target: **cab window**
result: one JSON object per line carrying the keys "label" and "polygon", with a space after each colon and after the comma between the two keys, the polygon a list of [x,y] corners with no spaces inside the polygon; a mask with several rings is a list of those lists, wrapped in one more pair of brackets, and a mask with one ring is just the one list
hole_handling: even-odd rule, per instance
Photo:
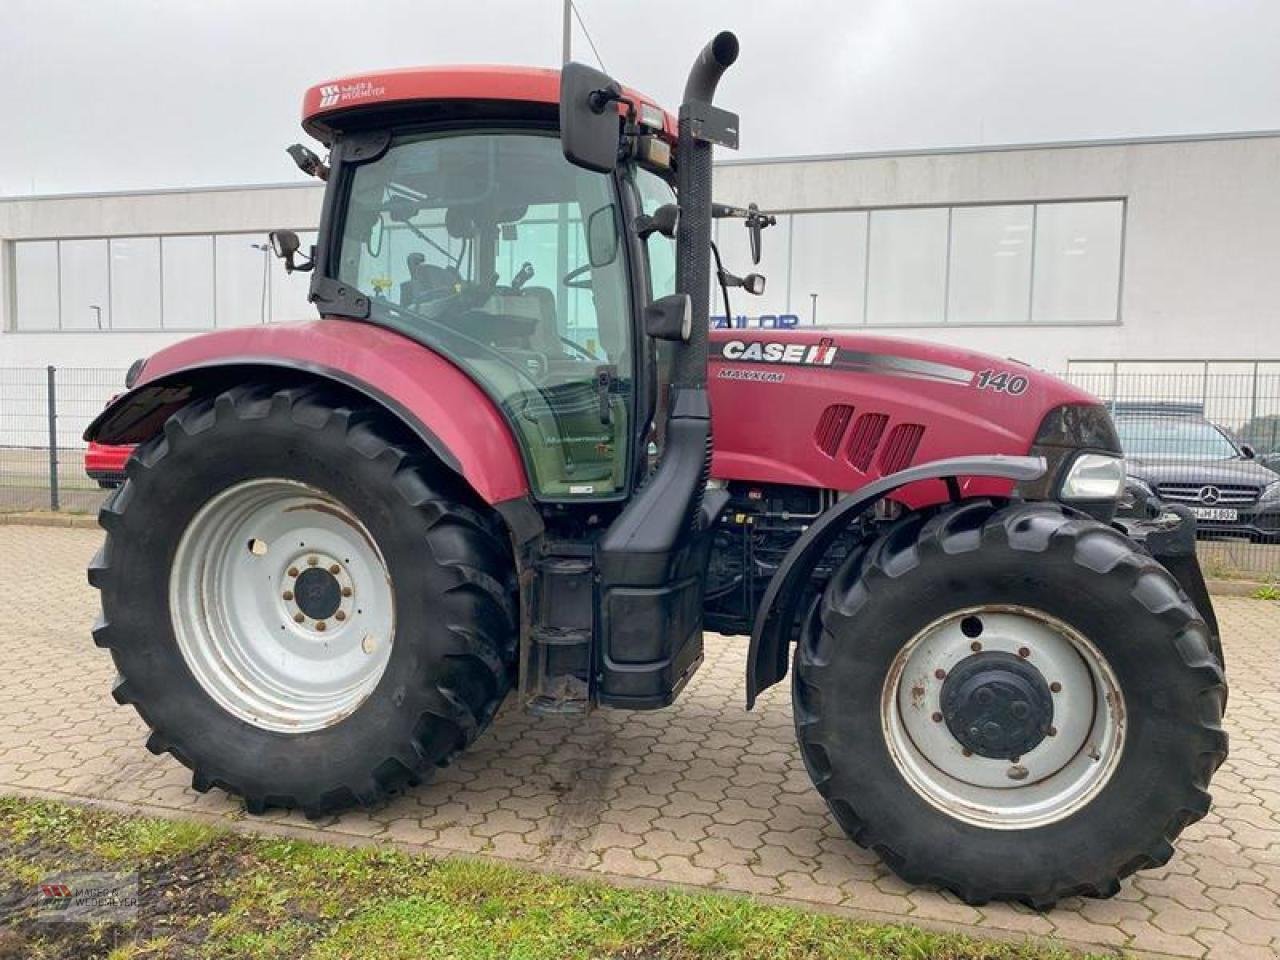
{"label": "cab window", "polygon": [[370,297],[372,320],[398,328],[447,355],[478,380],[505,410],[524,450],[535,493],[545,498],[592,498],[618,493],[625,487],[634,360],[631,354],[629,295],[618,204],[611,177],[570,166],[554,136],[508,132],[458,133],[398,136],[381,159],[354,168],[339,255],[338,277]]}
{"label": "cab window", "polygon": [[[646,241],[649,263],[651,300],[676,292],[676,275],[675,240],[655,232],[648,237]],[[646,214],[651,214],[661,206],[675,202],[674,192],[662,178],[648,170],[638,169],[636,177],[636,185],[640,198],[642,211]]]}

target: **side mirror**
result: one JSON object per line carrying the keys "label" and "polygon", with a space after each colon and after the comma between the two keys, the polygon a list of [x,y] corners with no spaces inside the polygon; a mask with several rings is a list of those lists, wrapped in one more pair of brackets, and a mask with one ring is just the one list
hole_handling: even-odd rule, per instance
{"label": "side mirror", "polygon": [[615,205],[609,204],[594,211],[587,219],[586,226],[588,261],[591,267],[596,268],[604,267],[613,262],[617,255],[619,246],[617,214]]}
{"label": "side mirror", "polygon": [[1257,455],[1255,448],[1251,445],[1247,443],[1242,443],[1240,446],[1241,456],[1247,460],[1252,460],[1256,459]]}
{"label": "side mirror", "polygon": [[295,231],[289,230],[275,230],[269,232],[268,237],[272,252],[278,258],[284,261],[286,272],[291,273],[296,271],[303,272],[310,271],[314,266],[314,260],[308,259],[302,263],[295,262],[295,257],[300,247],[300,240]]}
{"label": "side mirror", "polygon": [[667,295],[656,300],[645,307],[644,314],[645,333],[649,336],[656,339],[678,342],[687,342],[692,332],[692,305],[690,295],[683,293]]}
{"label": "side mirror", "polygon": [[269,233],[269,242],[274,255],[278,258],[286,260],[294,255],[300,247],[300,240],[295,232],[290,230],[274,230]]}
{"label": "side mirror", "polygon": [[759,222],[750,218],[746,223],[749,236],[751,261],[753,265],[759,265],[762,254],[762,228]]}
{"label": "side mirror", "polygon": [[620,133],[620,120],[615,101],[622,94],[619,85],[605,73],[580,63],[570,62],[562,68],[559,111],[560,133],[564,156],[570,163],[593,171],[608,173],[616,167]]}
{"label": "side mirror", "polygon": [[654,233],[658,233],[667,238],[674,238],[678,226],[679,216],[679,207],[675,204],[668,203],[659,207],[650,215],[641,214],[635,218],[633,225],[639,239],[646,240]]}

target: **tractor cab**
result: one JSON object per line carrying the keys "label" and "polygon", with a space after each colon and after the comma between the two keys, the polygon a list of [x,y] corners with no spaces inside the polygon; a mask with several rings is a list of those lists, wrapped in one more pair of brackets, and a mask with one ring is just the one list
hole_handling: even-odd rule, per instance
{"label": "tractor cab", "polygon": [[[448,358],[478,383],[505,414],[517,438],[534,497],[541,503],[619,503],[628,496],[644,465],[640,458],[654,410],[653,343],[639,329],[638,319],[650,301],[674,290],[673,239],[654,230],[641,241],[631,224],[672,201],[669,160],[672,119],[636,94],[626,98],[643,109],[632,118],[634,154],[605,172],[572,163],[560,135],[560,72],[497,67],[488,69],[404,71],[319,85],[307,95],[304,125],[331,148],[330,186],[315,263],[313,294],[323,314],[354,317],[397,330]],[[612,103],[607,114],[610,157],[617,157],[625,118]]]}

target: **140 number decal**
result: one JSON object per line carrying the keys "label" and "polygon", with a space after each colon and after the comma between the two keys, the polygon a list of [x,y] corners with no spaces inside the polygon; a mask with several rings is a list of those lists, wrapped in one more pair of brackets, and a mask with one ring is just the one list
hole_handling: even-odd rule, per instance
{"label": "140 number decal", "polygon": [[1025,393],[1028,387],[1028,378],[1020,374],[1014,374],[1004,371],[995,371],[987,369],[977,373],[975,383],[977,389],[990,390],[1017,396]]}

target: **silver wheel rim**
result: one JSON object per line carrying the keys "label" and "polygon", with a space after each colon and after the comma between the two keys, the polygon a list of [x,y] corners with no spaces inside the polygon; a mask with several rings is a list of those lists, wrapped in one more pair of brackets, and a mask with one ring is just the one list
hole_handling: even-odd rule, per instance
{"label": "silver wheel rim", "polygon": [[343,504],[314,487],[285,479],[258,479],[231,486],[208,501],[190,522],[177,547],[169,584],[170,611],[178,647],[197,682],[223,709],[254,726],[278,732],[303,733],[331,726],[355,711],[377,686],[389,660],[394,633],[393,592],[385,561],[369,532]]}
{"label": "silver wheel rim", "polygon": [[[898,653],[887,675],[881,698],[882,733],[897,769],[916,792],[936,808],[957,819],[991,829],[1029,829],[1064,820],[1089,803],[1109,781],[1119,763],[1125,735],[1123,696],[1113,672],[1098,648],[1071,626],[1041,611],[1021,606],[991,605],[958,610],[921,629]],[[967,750],[943,719],[942,691],[947,677],[962,661],[983,651],[1013,654],[1038,669],[1052,692],[1052,732],[1024,755],[1001,760]]]}

